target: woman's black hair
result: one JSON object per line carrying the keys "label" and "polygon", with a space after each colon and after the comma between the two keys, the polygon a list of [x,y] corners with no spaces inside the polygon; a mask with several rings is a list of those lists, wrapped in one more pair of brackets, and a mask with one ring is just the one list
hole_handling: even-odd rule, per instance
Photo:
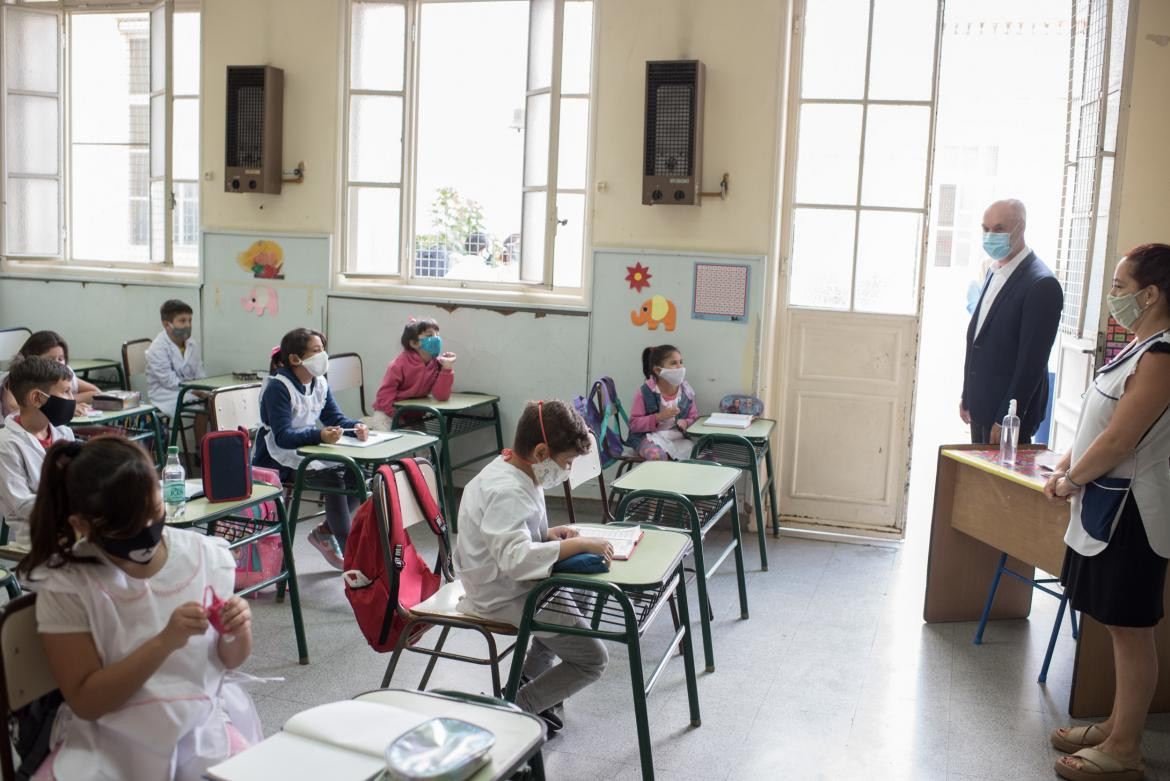
{"label": "woman's black hair", "polygon": [[63,351],[65,362],[68,363],[69,357],[69,349],[65,340],[56,332],[49,330],[43,330],[31,334],[19,350],[18,355],[22,357],[37,356],[42,356],[55,347],[60,346]]}
{"label": "woman's black hair", "polygon": [[414,350],[412,342],[420,339],[420,335],[428,330],[432,330],[439,333],[439,324],[433,319],[424,319],[420,320],[412,318],[405,325],[400,341],[405,350]]}
{"label": "woman's black hair", "polygon": [[1170,244],[1150,243],[1137,246],[1128,252],[1124,258],[1130,262],[1130,271],[1141,289],[1152,285],[1158,287],[1167,306],[1170,307]]}
{"label": "woman's black hair", "polygon": [[48,393],[57,382],[71,379],[71,374],[65,366],[52,359],[37,355],[32,355],[25,357],[18,357],[13,361],[6,382],[18,405],[22,405],[28,393],[35,388]]}
{"label": "woman's black hair", "polygon": [[298,328],[290,331],[283,336],[278,349],[271,357],[270,366],[270,374],[275,374],[279,368],[291,368],[288,358],[292,355],[300,356],[304,354],[312,337],[319,337],[323,347],[326,347],[326,336],[321,332],[316,330],[304,328]]}
{"label": "woman's black hair", "polygon": [[649,379],[654,376],[653,368],[662,366],[672,353],[680,352],[677,347],[667,344],[655,346],[645,348],[642,353],[642,367],[645,378]]}
{"label": "woman's black hair", "polygon": [[161,510],[157,472],[143,449],[137,444],[119,436],[99,436],[85,442],[62,441],[52,445],[46,453],[34,507],[30,515],[31,551],[18,565],[17,571],[26,576],[39,565],[58,567],[70,562],[97,563],[97,559],[75,555],[72,550],[76,534],[69,520],[75,514],[90,524],[89,536],[96,539],[129,537],[141,531],[149,522],[158,518]]}
{"label": "woman's black hair", "polygon": [[579,455],[589,452],[590,446],[587,424],[578,412],[568,403],[557,399],[539,402],[528,402],[521,414],[517,426],[513,446],[514,452],[524,458],[529,458],[536,446],[546,442],[553,455],[571,451]]}

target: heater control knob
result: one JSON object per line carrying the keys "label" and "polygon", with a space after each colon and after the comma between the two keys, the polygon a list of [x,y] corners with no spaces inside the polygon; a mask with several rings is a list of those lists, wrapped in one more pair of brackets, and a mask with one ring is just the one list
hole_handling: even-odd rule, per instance
{"label": "heater control knob", "polygon": [[674,192],[674,197],[676,201],[683,201],[686,197],[686,192],[680,189]]}
{"label": "heater control knob", "polygon": [[249,189],[254,190],[257,188],[257,184],[256,180],[252,179],[253,180],[249,180],[248,185]]}
{"label": "heater control knob", "polygon": [[236,190],[240,189],[240,183],[238,178],[234,178],[231,183],[232,190]]}
{"label": "heater control knob", "polygon": [[661,200],[663,196],[663,192],[659,189],[655,189],[651,194],[652,200],[657,201]]}

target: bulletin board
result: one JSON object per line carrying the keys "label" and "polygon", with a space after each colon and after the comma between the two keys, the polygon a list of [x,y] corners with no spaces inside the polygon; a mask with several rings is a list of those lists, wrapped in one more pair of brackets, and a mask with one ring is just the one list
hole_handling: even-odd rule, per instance
{"label": "bulletin board", "polygon": [[[622,249],[598,249],[594,251],[588,370],[590,381],[606,374],[614,378],[627,411],[642,377],[640,363],[643,347],[671,343],[680,349],[687,369],[687,380],[695,390],[701,413],[712,411],[725,394],[758,392],[763,299],[764,257]],[[732,311],[738,288],[733,284],[730,296],[721,290],[717,296],[696,295],[696,266],[700,266],[699,282],[711,281],[701,267],[745,269],[734,273],[735,280],[744,282],[740,310]],[[657,322],[657,326],[633,325],[631,312]],[[696,312],[696,304],[711,310],[721,306],[721,313],[701,318]],[[663,301],[654,302],[656,295],[673,305],[673,316],[663,310]]]}
{"label": "bulletin board", "polygon": [[203,264],[202,311],[203,358],[206,370],[213,375],[234,371],[267,369],[271,350],[286,332],[298,326],[324,330],[331,255],[329,235],[210,231],[203,234],[202,247]]}

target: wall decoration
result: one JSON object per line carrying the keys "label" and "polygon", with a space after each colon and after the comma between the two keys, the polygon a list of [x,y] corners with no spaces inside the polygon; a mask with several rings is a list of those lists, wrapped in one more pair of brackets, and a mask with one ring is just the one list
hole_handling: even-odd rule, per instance
{"label": "wall decoration", "polygon": [[636,327],[644,325],[650,330],[657,330],[659,324],[664,325],[666,331],[671,332],[675,330],[677,313],[675,303],[661,295],[655,295],[645,301],[638,310],[633,310],[630,315],[631,321]]}
{"label": "wall decoration", "polygon": [[282,247],[277,242],[270,240],[257,240],[237,256],[237,261],[241,268],[252,273],[255,278],[262,279],[284,279],[283,268],[284,255]]}
{"label": "wall decoration", "polygon": [[1111,315],[1107,325],[1104,355],[1105,363],[1109,363],[1117,357],[1120,353],[1133,339],[1133,334],[1119,325]]}
{"label": "wall decoration", "polygon": [[739,264],[697,262],[694,266],[694,277],[692,317],[696,319],[716,320],[731,322],[746,322],[748,313],[750,266]]}
{"label": "wall decoration", "polygon": [[241,300],[244,311],[253,313],[256,317],[261,317],[266,313],[270,315],[275,315],[279,313],[277,289],[267,285],[256,285]]}
{"label": "wall decoration", "polygon": [[627,275],[625,278],[629,284],[629,288],[639,293],[646,287],[650,286],[649,280],[651,279],[652,275],[648,266],[643,266],[640,262],[636,262],[634,266],[627,266]]}

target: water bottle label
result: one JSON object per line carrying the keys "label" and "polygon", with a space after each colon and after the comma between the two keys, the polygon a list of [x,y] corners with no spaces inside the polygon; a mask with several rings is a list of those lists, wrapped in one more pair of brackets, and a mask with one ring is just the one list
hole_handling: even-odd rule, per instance
{"label": "water bottle label", "polygon": [[164,499],[166,503],[173,504],[180,504],[185,502],[185,487],[184,483],[174,483],[165,485]]}

